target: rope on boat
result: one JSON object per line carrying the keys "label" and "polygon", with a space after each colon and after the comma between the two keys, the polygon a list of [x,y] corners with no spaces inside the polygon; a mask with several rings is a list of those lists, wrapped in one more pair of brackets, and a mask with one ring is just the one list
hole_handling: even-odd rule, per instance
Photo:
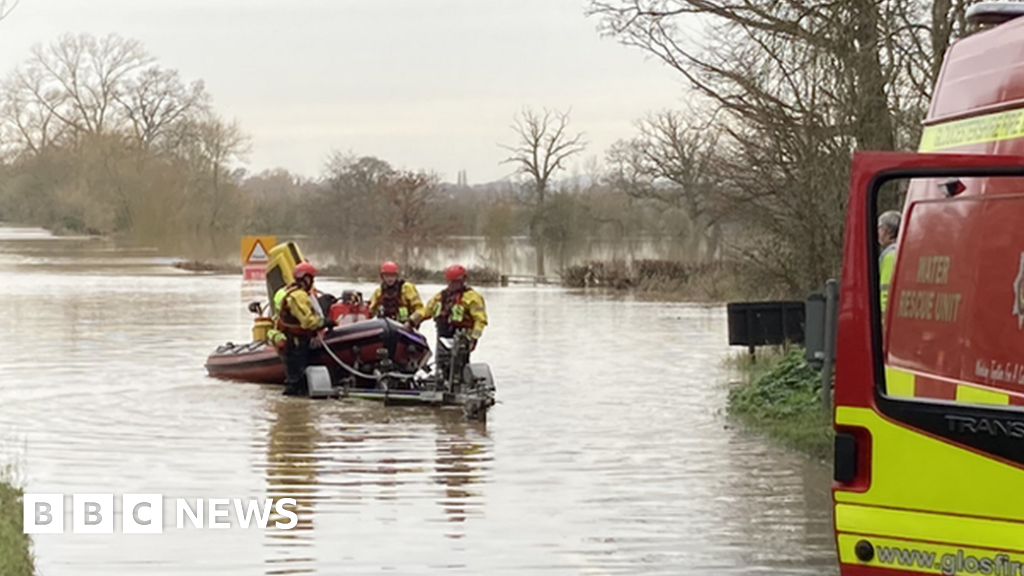
{"label": "rope on boat", "polygon": [[317,336],[317,338],[328,354],[338,365],[351,374],[357,377],[374,380],[378,381],[385,378],[394,378],[404,380],[415,379],[415,374],[407,374],[391,372],[382,374],[365,374],[346,364],[334,354],[322,336]]}

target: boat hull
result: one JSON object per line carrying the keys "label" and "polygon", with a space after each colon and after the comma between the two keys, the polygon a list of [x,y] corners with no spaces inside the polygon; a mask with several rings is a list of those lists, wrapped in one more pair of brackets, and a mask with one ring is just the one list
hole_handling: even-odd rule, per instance
{"label": "boat hull", "polygon": [[[372,372],[372,368],[383,361],[390,361],[394,365],[388,370],[409,373],[413,373],[429,359],[430,354],[429,345],[423,335],[389,319],[375,318],[335,328],[325,335],[324,341],[333,353],[347,365],[356,367],[367,373]],[[245,382],[283,384],[285,380],[284,365],[275,348],[263,342],[253,342],[239,345],[230,342],[219,347],[208,357],[205,366],[209,375],[215,378]],[[326,366],[335,380],[349,376],[347,372],[342,370],[323,347],[314,345],[310,352],[309,364]],[[370,381],[360,383],[369,387],[376,383]]]}

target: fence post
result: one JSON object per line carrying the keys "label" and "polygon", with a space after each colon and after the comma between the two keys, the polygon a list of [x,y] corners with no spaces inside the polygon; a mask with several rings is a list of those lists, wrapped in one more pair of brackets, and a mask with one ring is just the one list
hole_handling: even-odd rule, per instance
{"label": "fence post", "polygon": [[831,279],[826,282],[825,291],[825,314],[824,355],[822,369],[822,405],[827,413],[831,413],[832,408],[831,401],[831,392],[836,343],[836,333],[838,298],[837,280]]}

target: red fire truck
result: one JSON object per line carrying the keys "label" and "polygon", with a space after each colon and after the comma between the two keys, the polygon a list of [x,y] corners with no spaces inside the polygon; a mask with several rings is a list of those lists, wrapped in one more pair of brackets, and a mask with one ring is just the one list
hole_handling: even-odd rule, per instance
{"label": "red fire truck", "polygon": [[[836,337],[834,426],[836,433],[834,516],[838,556],[843,576],[872,576],[888,574],[977,574],[1024,576],[1024,4],[976,5],[974,15],[992,26],[958,41],[948,50],[932,102],[918,154],[858,153],[853,160]],[[884,314],[880,302],[877,228],[879,191],[890,181],[908,182],[897,247],[895,270]]]}

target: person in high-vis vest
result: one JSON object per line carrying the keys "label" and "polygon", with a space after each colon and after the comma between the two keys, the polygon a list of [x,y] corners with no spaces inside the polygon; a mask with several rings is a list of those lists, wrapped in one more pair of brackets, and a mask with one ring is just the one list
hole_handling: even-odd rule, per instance
{"label": "person in high-vis vest", "polygon": [[423,317],[414,314],[412,320],[414,325],[418,325],[422,320],[431,318],[435,320],[438,337],[452,338],[457,330],[465,330],[470,338],[470,350],[474,350],[488,322],[484,298],[466,283],[466,268],[457,264],[448,267],[445,271],[445,278],[448,283],[447,288],[430,299],[425,308]]}
{"label": "person in high-vis vest", "polygon": [[424,307],[417,289],[412,283],[400,277],[398,265],[393,261],[383,262],[380,268],[381,283],[371,297],[369,308],[371,316],[380,316],[392,319],[402,323],[411,324],[411,319],[414,315],[418,318],[424,317]]}
{"label": "person in high-vis vest", "polygon": [[320,314],[311,297],[316,273],[315,267],[308,262],[302,262],[293,269],[294,282],[280,289],[275,295],[275,344],[280,351],[285,367],[286,378],[285,395],[302,395],[308,393],[305,372],[308,363],[311,339],[322,329],[334,327],[334,322]]}
{"label": "person in high-vis vest", "polygon": [[881,251],[879,258],[879,274],[880,302],[882,314],[886,312],[888,299],[896,260],[896,245],[902,215],[897,211],[888,211],[879,216],[877,231],[879,244]]}

